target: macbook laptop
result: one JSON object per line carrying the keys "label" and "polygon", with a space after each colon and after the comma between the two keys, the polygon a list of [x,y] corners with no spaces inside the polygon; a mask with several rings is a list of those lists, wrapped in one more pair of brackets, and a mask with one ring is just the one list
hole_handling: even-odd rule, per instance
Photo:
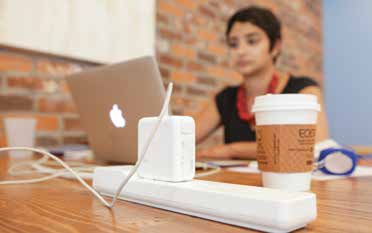
{"label": "macbook laptop", "polygon": [[95,159],[104,161],[131,164],[135,163],[137,159],[137,143],[138,139],[137,132],[138,121],[143,117],[156,116],[160,113],[165,95],[165,91],[158,68],[157,64],[153,57],[148,56],[135,59],[121,63],[90,69],[68,76],[67,81],[80,116],[82,126],[87,134],[89,143],[95,155]]}

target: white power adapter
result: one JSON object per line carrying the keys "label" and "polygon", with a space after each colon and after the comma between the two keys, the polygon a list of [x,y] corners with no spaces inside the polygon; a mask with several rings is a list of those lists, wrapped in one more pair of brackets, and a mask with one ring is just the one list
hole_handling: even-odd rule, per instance
{"label": "white power adapter", "polygon": [[[160,126],[149,147],[145,157],[138,169],[138,175],[143,178],[165,181],[176,182],[192,180],[195,175],[195,123],[193,117],[183,116],[165,116]],[[142,148],[144,148],[144,144],[148,139],[150,132],[155,126],[158,120],[158,117],[146,117],[141,119],[140,120],[138,126],[138,157],[142,154]]]}

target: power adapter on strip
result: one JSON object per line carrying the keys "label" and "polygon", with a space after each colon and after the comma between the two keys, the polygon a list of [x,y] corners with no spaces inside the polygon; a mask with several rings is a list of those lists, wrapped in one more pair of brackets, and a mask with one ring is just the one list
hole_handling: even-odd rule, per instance
{"label": "power adapter on strip", "polygon": [[[195,124],[192,117],[184,116],[165,116],[162,123],[159,128],[157,133],[154,137],[148,149],[146,156],[138,169],[138,176],[143,178],[163,181],[176,182],[192,180],[195,175]],[[150,131],[155,125],[157,121],[157,117],[148,117],[140,119],[138,126],[138,150],[139,160],[146,141],[148,141]]]}

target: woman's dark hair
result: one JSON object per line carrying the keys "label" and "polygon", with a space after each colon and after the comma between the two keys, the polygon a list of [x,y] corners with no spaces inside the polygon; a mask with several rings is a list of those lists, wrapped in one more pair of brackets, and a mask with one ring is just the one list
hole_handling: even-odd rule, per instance
{"label": "woman's dark hair", "polygon": [[266,33],[269,38],[270,42],[270,51],[271,51],[276,41],[281,39],[281,24],[279,20],[270,10],[254,6],[238,10],[228,21],[225,35],[228,36],[233,26],[236,22],[248,22],[262,29]]}

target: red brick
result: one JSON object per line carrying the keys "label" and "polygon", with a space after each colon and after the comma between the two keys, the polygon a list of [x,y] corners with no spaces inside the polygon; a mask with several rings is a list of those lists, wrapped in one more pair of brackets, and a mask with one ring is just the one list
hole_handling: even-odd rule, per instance
{"label": "red brick", "polygon": [[209,41],[215,41],[217,40],[217,36],[216,33],[205,29],[200,29],[198,32],[198,37],[204,40]]}
{"label": "red brick", "polygon": [[197,1],[193,0],[177,0],[177,4],[179,4],[183,6],[185,8],[189,10],[193,10],[198,6]]}
{"label": "red brick", "polygon": [[31,72],[33,67],[33,63],[31,59],[26,58],[18,56],[7,54],[0,54],[0,71],[16,71],[27,72]]}
{"label": "red brick", "polygon": [[12,77],[7,77],[7,86],[11,88],[22,88],[32,90],[42,90],[43,88],[43,80],[37,77],[22,77],[10,76]]}
{"label": "red brick", "polygon": [[204,66],[196,62],[190,61],[187,64],[186,69],[187,67],[187,70],[191,71],[195,71],[197,72],[202,71],[204,70]]}
{"label": "red brick", "polygon": [[9,95],[0,95],[0,111],[28,111],[32,110],[33,106],[33,99],[27,96]]}
{"label": "red brick", "polygon": [[202,76],[203,77],[198,77],[198,78],[197,82],[204,85],[212,86],[216,86],[217,82],[216,79],[208,77]]}
{"label": "red brick", "polygon": [[190,36],[186,37],[183,41],[184,43],[191,46],[196,47],[196,44],[198,41],[196,38]]}
{"label": "red brick", "polygon": [[204,27],[208,21],[207,18],[203,17],[198,16],[200,15],[194,14],[192,18],[191,17],[191,21],[192,25],[198,26],[195,28],[198,28],[200,26]]}
{"label": "red brick", "polygon": [[167,55],[161,55],[159,56],[160,64],[164,64],[175,67],[176,68],[180,68],[182,65],[182,61],[180,60]]}
{"label": "red brick", "polygon": [[228,67],[230,66],[229,61],[228,61],[225,59],[224,59],[219,63],[221,66]]}
{"label": "red brick", "polygon": [[167,29],[161,28],[159,31],[160,36],[163,38],[170,40],[181,40],[182,38],[181,34],[178,32],[171,31]]}
{"label": "red brick", "polygon": [[81,71],[82,67],[76,64],[71,63],[54,61],[48,60],[41,60],[37,62],[36,68],[38,72],[38,73],[42,74],[59,75],[66,75]]}
{"label": "red brick", "polygon": [[208,73],[212,76],[217,77],[225,77],[226,73],[226,69],[224,67],[216,66],[209,66],[207,69]]}
{"label": "red brick", "polygon": [[195,52],[194,48],[187,47],[180,44],[173,44],[171,47],[171,51],[174,55],[185,58],[192,59],[195,57]]}
{"label": "red brick", "polygon": [[36,125],[37,130],[44,131],[55,131],[59,129],[59,119],[55,116],[48,116],[38,115],[36,116],[37,122],[37,127]]}
{"label": "red brick", "polygon": [[64,122],[64,129],[67,131],[78,131],[82,130],[81,122],[79,118],[65,118],[63,122]]}
{"label": "red brick", "polygon": [[209,62],[207,63],[215,64],[216,62],[216,57],[212,55],[202,52],[199,52],[198,55],[198,59],[202,61]]}
{"label": "red brick", "polygon": [[207,96],[207,92],[205,90],[195,87],[189,86],[191,87],[187,87],[186,92],[188,95],[199,96]]}
{"label": "red brick", "polygon": [[158,10],[159,10],[173,16],[178,17],[183,17],[184,15],[184,11],[177,7],[177,5],[173,5],[169,3],[171,2],[161,1],[158,4]]}
{"label": "red brick", "polygon": [[63,113],[76,113],[77,111],[75,106],[72,100],[62,99],[53,99],[45,97],[41,97],[38,101],[37,103],[38,111],[43,112]]}
{"label": "red brick", "polygon": [[182,24],[182,29],[185,34],[190,35],[191,32],[192,34],[192,27],[193,27],[190,22],[186,21],[185,20]]}
{"label": "red brick", "polygon": [[171,71],[171,79],[176,82],[183,83],[193,83],[196,79],[196,78],[192,73],[188,72],[177,71],[173,71],[172,73]]}
{"label": "red brick", "polygon": [[226,56],[226,55],[227,49],[226,51],[225,45],[212,44],[208,44],[207,50],[211,53],[217,56]]}
{"label": "red brick", "polygon": [[199,9],[200,13],[203,15],[207,16],[208,18],[212,18],[212,19],[216,17],[215,13],[211,10],[204,6],[201,6]]}

